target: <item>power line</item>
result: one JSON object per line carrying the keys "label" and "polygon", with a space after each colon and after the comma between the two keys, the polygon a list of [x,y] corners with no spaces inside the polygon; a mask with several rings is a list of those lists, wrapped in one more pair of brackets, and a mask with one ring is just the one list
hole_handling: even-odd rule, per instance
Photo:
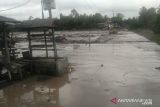
{"label": "power line", "polygon": [[28,0],[24,3],[13,7],[7,9],[1,10],[0,11],[1,12],[12,10],[26,5],[32,0]]}

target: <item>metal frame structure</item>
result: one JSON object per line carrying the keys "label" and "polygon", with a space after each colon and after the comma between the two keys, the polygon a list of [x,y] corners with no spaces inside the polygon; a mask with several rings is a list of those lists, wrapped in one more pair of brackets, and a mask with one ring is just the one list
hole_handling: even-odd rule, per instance
{"label": "metal frame structure", "polygon": [[35,20],[30,20],[22,23],[22,24],[18,27],[22,30],[20,31],[27,32],[27,34],[29,45],[30,56],[32,59],[33,55],[33,52],[31,52],[35,49],[32,47],[36,47],[32,44],[32,40],[36,39],[38,37],[39,39],[43,39],[44,41],[44,45],[46,52],[46,58],[50,57],[48,55],[48,50],[47,37],[52,37],[53,48],[54,52],[54,58],[56,59],[58,57],[57,52],[55,37],[54,32],[54,24],[52,19],[37,19]]}
{"label": "metal frame structure", "polygon": [[[33,20],[25,21],[20,23],[15,21],[0,21],[0,28],[1,26],[0,33],[0,40],[2,36],[4,46],[2,47],[1,45],[0,50],[1,51],[2,51],[4,58],[3,57],[3,61],[1,57],[0,60],[8,71],[8,78],[9,76],[11,81],[12,79],[12,74],[15,75],[19,75],[22,80],[23,77],[25,72],[22,69],[27,66],[28,66],[30,70],[29,70],[32,74],[32,69],[34,69],[33,65],[36,66],[38,61],[38,64],[42,64],[43,65],[46,60],[47,62],[47,64],[51,63],[51,65],[54,65],[51,72],[53,73],[57,72],[57,62],[58,58],[56,44],[54,32],[54,27],[53,20],[51,19],[35,19],[37,20]],[[25,57],[18,59],[14,58],[14,59],[10,56],[15,56],[15,52],[10,52],[16,50],[16,48],[11,47],[9,42],[7,41],[11,41],[12,36],[14,31],[17,32],[26,32],[27,34],[29,46],[29,58],[27,59],[23,58]],[[44,46],[46,53],[46,57],[44,58],[37,58],[33,57],[33,52],[34,48],[33,47],[34,45],[32,40],[37,37],[43,40]],[[48,53],[49,49],[48,50],[48,45],[47,38],[50,37],[52,42],[52,45],[54,53],[54,57],[53,58],[49,57]],[[45,66],[49,67],[49,65],[47,65]],[[47,69],[46,67],[46,73],[48,68]],[[16,23],[18,23],[19,24],[14,24]],[[41,45],[40,48],[41,50]],[[50,60],[51,62],[49,62]],[[14,28],[13,26],[14,25]],[[42,33],[39,33],[40,32]]]}
{"label": "metal frame structure", "polygon": [[[0,60],[1,66],[4,66],[0,68],[6,67],[5,68],[7,69],[8,75],[9,78],[7,79],[11,80],[12,78],[11,73],[13,72],[10,72],[14,69],[12,69],[12,65],[16,65],[12,63],[15,58],[16,54],[15,56],[16,52],[15,54],[15,49],[12,45],[12,42],[13,30],[16,23],[20,23],[19,22],[13,19],[4,17],[2,16],[0,16],[0,40],[1,38],[0,43],[0,49],[2,56],[1,54]],[[1,73],[0,75],[1,77]]]}

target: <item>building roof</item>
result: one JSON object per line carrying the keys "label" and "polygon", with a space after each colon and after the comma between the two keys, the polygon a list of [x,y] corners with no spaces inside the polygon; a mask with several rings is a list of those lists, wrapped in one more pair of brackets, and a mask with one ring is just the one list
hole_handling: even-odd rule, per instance
{"label": "building roof", "polygon": [[0,22],[14,22],[12,23],[19,22],[17,20],[10,18],[2,16],[0,16]]}
{"label": "building roof", "polygon": [[19,21],[15,20],[15,19],[2,16],[0,16],[0,34],[2,32],[4,27],[3,23],[5,23],[5,29],[8,30],[13,30],[15,27],[16,23],[19,23]]}
{"label": "building roof", "polygon": [[28,20],[21,22],[21,23],[16,25],[17,32],[18,31],[29,31],[27,30],[34,31],[40,31],[49,29],[53,29],[54,26],[53,21],[54,23],[53,19],[35,19],[33,20]]}
{"label": "building roof", "polygon": [[52,28],[54,26],[53,23],[53,19],[35,19],[33,20],[29,20],[22,22],[21,26],[24,28]]}

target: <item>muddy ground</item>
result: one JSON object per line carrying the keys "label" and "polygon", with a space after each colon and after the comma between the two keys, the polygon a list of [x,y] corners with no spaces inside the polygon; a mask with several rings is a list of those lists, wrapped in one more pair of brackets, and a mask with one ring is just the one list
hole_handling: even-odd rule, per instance
{"label": "muddy ground", "polygon": [[[112,39],[113,38],[113,34],[112,36],[110,36],[109,31],[104,31],[99,30],[95,31],[59,31],[55,32],[56,40],[57,43],[70,44],[78,43],[82,43],[86,44],[90,42],[89,41],[92,43],[104,43]],[[20,32],[16,33],[15,34],[14,40],[17,42],[23,42],[21,41],[25,42],[27,41],[27,37],[26,35],[28,34],[22,33],[18,33]],[[48,42],[52,42],[52,37],[50,37],[46,40],[48,40]],[[40,40],[36,39],[35,42],[41,42]]]}
{"label": "muddy ground", "polygon": [[[115,35],[108,35],[108,31],[76,31],[79,33],[73,32],[57,32],[61,35],[67,35],[73,40],[73,35],[84,35],[84,33],[88,35],[99,35],[96,40],[92,41],[102,40],[102,42],[91,44],[91,48],[87,43],[76,43],[72,44],[72,42],[67,44],[57,43],[59,56],[67,56],[69,60],[70,64],[70,72],[60,77],[44,77],[38,76],[30,78],[26,80],[21,81],[1,89],[0,92],[0,107],[145,107],[140,103],[122,103],[114,104],[110,101],[112,98],[127,99],[152,99],[153,104],[147,107],[159,107],[160,103],[159,101],[160,95],[160,69],[159,71],[160,63],[160,46],[139,35],[132,32],[126,31],[122,31]],[[45,52],[40,52],[35,51],[35,55],[45,56]],[[22,43],[16,45],[23,48],[28,44]],[[50,56],[52,56],[52,52],[50,52]]]}
{"label": "muddy ground", "polygon": [[69,32],[71,31],[56,32],[55,35],[56,33],[57,42],[62,43],[70,43],[68,44],[75,43],[83,43],[88,44],[89,42],[94,43],[104,43],[112,39],[113,39],[113,34],[112,37],[110,34],[109,36],[109,31],[103,31],[99,30],[101,31],[75,31]]}

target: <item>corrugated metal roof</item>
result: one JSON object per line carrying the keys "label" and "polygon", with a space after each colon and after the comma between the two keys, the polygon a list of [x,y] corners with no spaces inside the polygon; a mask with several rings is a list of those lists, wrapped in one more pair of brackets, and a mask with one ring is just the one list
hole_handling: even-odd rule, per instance
{"label": "corrugated metal roof", "polygon": [[8,30],[13,30],[17,22],[18,23],[20,22],[14,19],[2,16],[0,16],[0,34],[3,30],[3,26],[4,28],[3,23],[5,23],[5,29]]}
{"label": "corrugated metal roof", "polygon": [[10,18],[2,16],[0,16],[0,22],[19,22],[17,20]]}
{"label": "corrugated metal roof", "polygon": [[34,20],[30,20],[22,22],[21,26],[24,28],[38,28],[47,27],[45,28],[53,27],[54,26],[53,21],[54,23],[53,19],[36,19]]}

